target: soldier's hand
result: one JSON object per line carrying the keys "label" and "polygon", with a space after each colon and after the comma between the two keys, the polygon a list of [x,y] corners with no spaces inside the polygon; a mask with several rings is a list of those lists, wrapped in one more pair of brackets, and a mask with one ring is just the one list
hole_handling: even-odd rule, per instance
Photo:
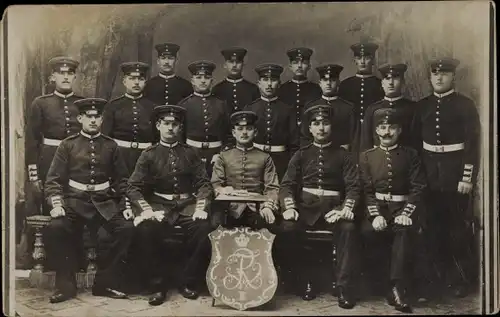
{"label": "soldier's hand", "polygon": [[144,209],[141,213],[142,218],[146,219],[150,219],[154,217],[155,216],[154,212],[152,208],[146,208],[148,209]]}
{"label": "soldier's hand", "polygon": [[265,220],[268,224],[274,223],[275,219],[275,217],[271,209],[267,208],[263,208],[260,210],[260,214]]}
{"label": "soldier's hand", "polygon": [[471,191],[473,186],[472,183],[468,182],[459,181],[457,191],[462,194],[469,194]]}
{"label": "soldier's hand", "polygon": [[124,210],[123,211],[123,215],[125,219],[126,220],[133,219],[134,217],[134,215],[131,209],[126,209]]}
{"label": "soldier's hand", "polygon": [[56,218],[60,217],[65,216],[65,211],[63,207],[54,207],[50,212],[50,214],[52,218]]}
{"label": "soldier's hand", "polygon": [[283,218],[286,220],[298,220],[299,215],[297,211],[298,210],[292,209],[287,209],[283,214]]}
{"label": "soldier's hand", "polygon": [[354,220],[354,214],[350,208],[344,208],[341,213],[342,217],[343,218],[350,221]]}
{"label": "soldier's hand", "polygon": [[340,219],[341,219],[342,215],[341,216],[341,211],[337,210],[332,210],[326,214],[324,218],[329,223],[334,223]]}
{"label": "soldier's hand", "polygon": [[385,229],[387,227],[387,223],[384,217],[382,216],[378,216],[373,220],[372,224],[373,228],[377,231],[381,231]]}
{"label": "soldier's hand", "polygon": [[201,220],[206,219],[207,219],[208,215],[208,213],[204,210],[197,210],[199,211],[195,211],[195,213],[194,213],[192,218],[194,219],[192,220],[203,219]]}
{"label": "soldier's hand", "polygon": [[406,215],[400,215],[396,217],[394,221],[395,223],[404,226],[408,226],[412,225],[412,219]]}

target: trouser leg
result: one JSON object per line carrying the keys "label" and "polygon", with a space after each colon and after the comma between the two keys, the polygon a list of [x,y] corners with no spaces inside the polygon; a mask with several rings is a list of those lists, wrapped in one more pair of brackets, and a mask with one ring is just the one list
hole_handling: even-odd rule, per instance
{"label": "trouser leg", "polygon": [[400,285],[406,288],[410,279],[410,275],[411,257],[413,228],[410,226],[402,226],[397,224],[392,226],[393,238],[391,253],[390,279],[392,284]]}
{"label": "trouser leg", "polygon": [[335,243],[337,251],[336,275],[337,285],[344,288],[352,288],[358,271],[358,234],[354,223],[349,221],[341,220],[339,222],[335,223],[332,229],[334,233],[337,237]]}
{"label": "trouser leg", "polygon": [[161,256],[164,251],[161,247],[161,233],[163,228],[162,223],[155,220],[145,220],[136,227],[136,250],[135,250],[137,258],[135,262],[139,272],[145,285],[149,291],[156,292],[167,290],[165,271],[163,268]]}

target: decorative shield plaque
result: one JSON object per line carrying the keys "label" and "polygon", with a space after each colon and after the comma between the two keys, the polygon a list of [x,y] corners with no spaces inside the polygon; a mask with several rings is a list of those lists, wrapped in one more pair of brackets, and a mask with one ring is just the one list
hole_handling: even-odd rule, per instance
{"label": "decorative shield plaque", "polygon": [[227,229],[220,226],[208,235],[212,245],[212,254],[211,261],[206,274],[208,288],[213,298],[231,307],[240,310],[261,306],[272,299],[278,286],[278,280],[272,257],[272,246],[275,236],[266,229],[261,229],[257,231],[247,227]]}

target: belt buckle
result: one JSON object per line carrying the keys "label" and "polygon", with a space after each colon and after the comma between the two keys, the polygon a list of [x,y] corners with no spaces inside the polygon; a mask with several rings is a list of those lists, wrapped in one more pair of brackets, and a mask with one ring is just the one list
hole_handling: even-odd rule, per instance
{"label": "belt buckle", "polygon": [[264,144],[263,149],[265,152],[270,152],[271,148],[271,145],[265,145]]}
{"label": "belt buckle", "polygon": [[95,185],[86,185],[87,190],[90,191],[94,191],[95,189]]}
{"label": "belt buckle", "polygon": [[317,189],[317,195],[320,196],[324,196],[325,190],[323,189]]}
{"label": "belt buckle", "polygon": [[385,200],[388,201],[392,201],[392,194],[388,193],[390,194],[386,194],[385,196]]}
{"label": "belt buckle", "polygon": [[172,200],[179,200],[180,198],[180,194],[172,194]]}
{"label": "belt buckle", "polygon": [[444,146],[442,145],[436,145],[435,148],[436,152],[442,153],[443,151],[444,153]]}
{"label": "belt buckle", "polygon": [[201,148],[204,149],[208,149],[209,147],[209,142],[201,142]]}
{"label": "belt buckle", "polygon": [[134,149],[138,148],[139,145],[138,142],[131,142],[131,148],[135,148]]}

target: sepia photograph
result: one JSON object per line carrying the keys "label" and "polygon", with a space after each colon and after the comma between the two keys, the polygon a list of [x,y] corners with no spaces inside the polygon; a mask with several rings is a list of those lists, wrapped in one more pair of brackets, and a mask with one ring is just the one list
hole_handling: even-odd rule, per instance
{"label": "sepia photograph", "polygon": [[488,315],[500,312],[500,249],[498,204],[496,10],[493,1],[372,1],[366,2],[117,4],[97,5],[16,5],[5,8],[1,22],[2,286],[3,311],[6,316],[302,316],[329,315]]}

